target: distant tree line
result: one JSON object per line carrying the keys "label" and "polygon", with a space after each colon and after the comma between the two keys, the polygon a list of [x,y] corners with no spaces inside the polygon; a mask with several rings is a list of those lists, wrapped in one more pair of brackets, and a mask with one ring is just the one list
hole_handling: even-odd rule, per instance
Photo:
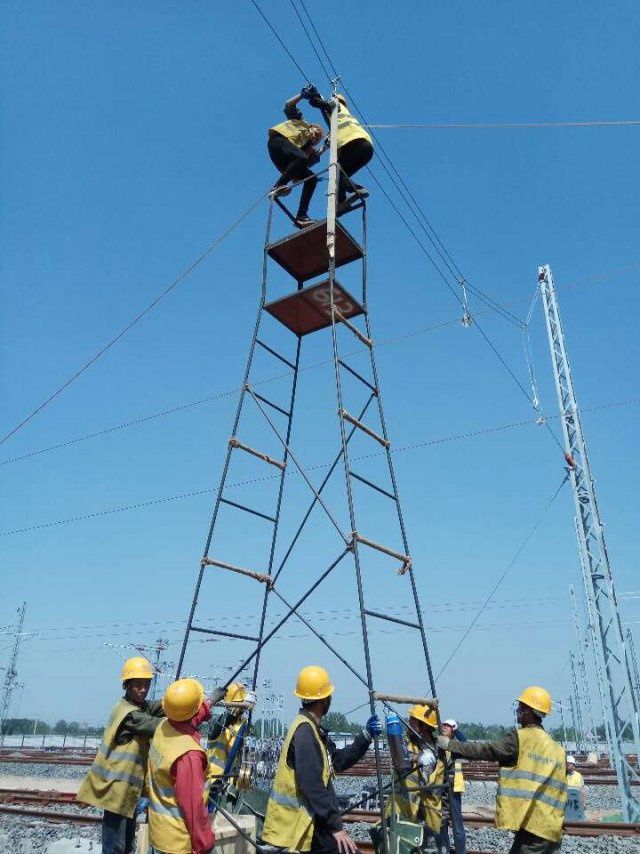
{"label": "distant tree line", "polygon": [[7,718],[2,724],[2,734],[7,735],[50,735],[54,734],[76,736],[82,736],[86,735],[95,736],[101,735],[104,728],[82,725],[75,721],[68,721],[61,719],[52,725],[39,719],[23,718]]}

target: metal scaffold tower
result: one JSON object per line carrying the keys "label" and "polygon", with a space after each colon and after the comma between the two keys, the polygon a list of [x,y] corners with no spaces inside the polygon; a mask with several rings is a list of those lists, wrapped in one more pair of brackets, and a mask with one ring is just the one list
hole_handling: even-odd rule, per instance
{"label": "metal scaffold tower", "polygon": [[604,705],[605,719],[610,738],[610,761],[617,774],[624,821],[637,821],[640,817],[640,789],[632,787],[632,783],[640,783],[638,769],[628,760],[624,750],[625,741],[632,743],[635,753],[640,756],[640,737],[637,705],[633,689],[629,661],[610,564],[573,383],[552,273],[549,265],[538,269],[538,279],[542,295],[563,431],[566,460],[573,488],[579,548],[585,582],[585,596],[588,603],[589,616],[594,618],[595,654],[598,661],[597,673]]}
{"label": "metal scaffold tower", "polygon": [[23,602],[18,611],[18,620],[14,643],[12,647],[9,664],[6,670],[3,686],[2,701],[0,708],[0,747],[4,742],[4,735],[5,723],[8,717],[12,695],[14,688],[18,686],[17,673],[17,663],[19,651],[23,635],[23,630],[26,607],[26,602]]}
{"label": "metal scaffold tower", "polygon": [[626,637],[631,667],[633,678],[633,686],[636,696],[636,703],[640,703],[640,669],[639,667],[635,649],[635,645],[632,632],[630,628],[627,628]]}
{"label": "metal scaffold tower", "polygon": [[[367,212],[365,200],[356,194],[338,205],[337,108],[333,97],[326,219],[291,234],[289,223],[294,218],[278,196],[270,200],[264,249],[261,296],[244,377],[189,614],[176,674],[192,671],[199,644],[236,642],[248,645],[245,658],[226,681],[227,685],[252,663],[252,689],[256,689],[263,652],[293,615],[300,620],[313,640],[342,663],[349,679],[358,683],[372,715],[378,702],[395,702],[380,681],[392,679],[396,673],[388,658],[392,653],[376,635],[376,628],[413,633],[404,645],[404,662],[410,659],[419,698],[434,699],[435,685],[383,408],[367,296]],[[301,351],[309,339],[333,370],[307,404],[315,415],[334,419],[336,444],[330,442],[330,428],[306,440],[306,447],[327,446],[335,456],[321,479],[304,463],[302,453],[292,445],[294,413],[301,390]],[[342,603],[356,602],[361,662],[339,650],[301,609],[313,593],[329,584],[335,575]],[[278,400],[258,387],[256,361],[260,357],[283,369]],[[233,492],[233,472],[253,484],[250,501],[244,503]],[[230,602],[247,602],[240,632],[221,604]],[[310,663],[290,643],[282,662]],[[322,541],[308,539],[311,519],[325,525]],[[347,214],[355,218],[361,237],[355,238],[342,223]],[[378,738],[374,742],[379,789],[383,788]],[[284,214],[288,233],[276,239],[272,233]],[[351,290],[336,277],[338,268],[355,282]],[[248,603],[256,585],[262,590],[257,607]],[[289,495],[293,487],[306,493],[305,504]],[[258,534],[248,527],[251,522],[265,526]],[[379,608],[371,605],[371,596],[380,595]],[[327,548],[325,559],[320,556],[320,545]],[[263,506],[253,504],[264,494]],[[291,522],[291,535],[282,532]],[[357,463],[351,453],[358,446]],[[272,613],[275,605],[285,612]]]}
{"label": "metal scaffold tower", "polygon": [[577,679],[575,655],[572,651],[570,654],[570,664],[573,694],[572,701],[572,706],[574,730],[574,736],[575,748],[578,753],[584,752],[584,726],[582,714],[582,707]]}

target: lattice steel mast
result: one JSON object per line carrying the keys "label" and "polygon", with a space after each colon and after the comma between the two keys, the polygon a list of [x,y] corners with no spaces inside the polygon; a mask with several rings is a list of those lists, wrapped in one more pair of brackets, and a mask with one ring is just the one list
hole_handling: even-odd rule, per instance
{"label": "lattice steel mast", "polygon": [[587,672],[584,655],[584,651],[587,640],[582,630],[577,605],[574,589],[570,586],[570,592],[572,608],[572,613],[577,644],[576,648],[575,659],[580,700],[584,707],[586,718],[584,722],[589,729],[584,729],[585,745],[586,749],[597,753],[597,732],[594,718]]}
{"label": "lattice steel mast", "polygon": [[0,747],[4,742],[4,729],[6,720],[9,712],[13,690],[17,685],[17,661],[20,647],[23,636],[23,629],[26,606],[26,602],[23,602],[18,611],[19,616],[15,639],[12,649],[8,669],[7,667],[3,686],[2,703],[0,707]]}
{"label": "lattice steel mast", "polygon": [[585,595],[595,617],[595,653],[600,662],[598,677],[603,680],[602,690],[606,719],[611,737],[611,762],[617,775],[624,821],[637,821],[640,817],[640,788],[632,789],[632,782],[640,782],[640,774],[624,755],[624,739],[630,737],[635,743],[635,753],[640,755],[640,738],[637,710],[620,614],[590,467],[573,383],[551,270],[548,265],[538,269],[538,280],[541,289],[565,445],[565,455],[572,483],[577,523],[579,548],[585,569]]}
{"label": "lattice steel mast", "polygon": [[632,632],[630,628],[627,628],[626,635],[629,655],[633,678],[633,685],[636,695],[636,701],[640,701],[640,669],[639,667],[635,649],[635,645]]}

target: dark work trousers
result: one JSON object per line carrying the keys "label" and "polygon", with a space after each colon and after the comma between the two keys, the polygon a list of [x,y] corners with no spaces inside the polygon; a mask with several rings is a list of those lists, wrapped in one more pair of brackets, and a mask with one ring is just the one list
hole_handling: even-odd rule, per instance
{"label": "dark work trousers", "polygon": [[291,181],[298,181],[306,179],[302,187],[297,216],[307,216],[310,202],[318,182],[318,178],[309,167],[311,161],[306,152],[294,145],[285,137],[278,133],[274,133],[268,140],[268,152],[273,163],[282,173],[275,186],[285,186]]}
{"label": "dark work trousers", "polygon": [[312,838],[310,854],[338,854],[339,851],[337,843],[331,832],[317,820]]}
{"label": "dark work trousers", "polygon": [[133,854],[135,845],[135,837],[136,823],[135,818],[130,818],[111,812],[105,810],[104,813],[102,827],[102,850],[103,854]]}
{"label": "dark work trousers", "polygon": [[515,833],[513,842],[509,854],[558,854],[561,849],[561,842],[553,842],[534,835],[525,830],[520,830]]}
{"label": "dark work trousers", "polygon": [[351,141],[342,146],[338,150],[338,160],[341,170],[338,193],[338,202],[343,202],[348,192],[353,191],[353,186],[358,186],[349,181],[345,178],[345,174],[350,177],[369,163],[373,155],[373,146],[369,141],[363,138],[359,138]]}
{"label": "dark work trousers", "polygon": [[460,792],[455,792],[453,796],[452,806],[448,817],[443,817],[442,825],[439,837],[439,842],[442,852],[449,852],[451,849],[451,842],[449,834],[449,826],[451,825],[456,848],[456,854],[466,854],[466,835],[463,823],[462,814],[462,796]]}

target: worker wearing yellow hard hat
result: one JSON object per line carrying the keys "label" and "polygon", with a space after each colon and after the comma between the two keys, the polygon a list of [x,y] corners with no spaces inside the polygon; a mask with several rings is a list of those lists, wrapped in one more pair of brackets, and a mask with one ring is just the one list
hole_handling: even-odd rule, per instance
{"label": "worker wearing yellow hard hat", "polygon": [[205,697],[205,688],[196,678],[182,678],[170,684],[165,691],[163,702],[166,718],[157,728],[150,746],[148,771],[149,781],[149,841],[154,850],[166,854],[185,854],[210,852],[216,842],[207,808],[208,797],[207,756],[197,727],[211,718],[211,701]]}
{"label": "worker wearing yellow hard hat", "polygon": [[94,761],[80,787],[77,796],[78,801],[104,809],[102,839],[103,851],[130,854],[135,850],[135,810],[143,788],[149,743],[164,714],[161,701],[146,701],[154,673],[151,663],[145,658],[137,656],[125,661],[120,674],[124,695],[113,708]]}
{"label": "worker wearing yellow hard hat", "polygon": [[408,710],[407,746],[412,768],[411,773],[396,774],[393,797],[387,801],[387,811],[389,815],[393,810],[400,820],[422,824],[425,829],[425,844],[434,844],[441,829],[442,807],[441,789],[444,784],[445,767],[435,748],[434,739],[438,726],[438,720],[436,710],[426,705],[414,705]]}
{"label": "worker wearing yellow hard hat", "polygon": [[498,761],[500,766],[495,819],[496,827],[515,831],[511,852],[521,854],[553,854],[560,851],[567,793],[566,752],[543,728],[543,718],[552,712],[552,700],[548,690],[538,686],[527,687],[518,697],[516,716],[519,728],[492,742],[462,743],[442,735],[437,738],[438,746],[462,758]]}
{"label": "worker wearing yellow hard hat", "polygon": [[286,120],[269,128],[267,145],[270,158],[281,174],[271,191],[274,196],[288,195],[290,191],[289,182],[303,181],[298,210],[294,221],[297,227],[304,228],[315,223],[308,216],[309,206],[319,178],[309,168],[320,160],[320,152],[314,147],[322,141],[323,131],[319,125],[309,123],[304,120],[297,103],[309,96],[306,87],[301,93],[290,98],[285,104],[284,111]]}
{"label": "worker wearing yellow hard hat", "polygon": [[355,854],[357,846],[343,827],[338,801],[332,782],[334,770],[340,772],[352,766],[366,753],[373,737],[379,735],[383,729],[376,715],[370,717],[365,727],[348,746],[338,749],[320,722],[330,709],[334,687],[328,673],[322,666],[306,666],[299,672],[294,693],[303,703],[289,729],[283,745],[268,803],[262,838],[265,843],[287,849],[316,854]]}
{"label": "worker wearing yellow hard hat", "polygon": [[211,797],[214,801],[229,779],[241,755],[242,744],[247,733],[248,714],[255,705],[255,694],[239,682],[232,682],[227,687],[221,702],[224,707],[223,712],[210,723],[208,735],[208,776],[212,786]]}
{"label": "worker wearing yellow hard hat", "polygon": [[[338,213],[345,209],[351,200],[368,197],[368,191],[361,185],[351,180],[352,176],[369,163],[373,156],[374,151],[371,136],[350,111],[345,96],[337,92],[338,125],[337,154],[340,173],[338,188]],[[333,105],[331,101],[325,100],[314,86],[308,87],[310,105],[320,109],[329,128]]]}

